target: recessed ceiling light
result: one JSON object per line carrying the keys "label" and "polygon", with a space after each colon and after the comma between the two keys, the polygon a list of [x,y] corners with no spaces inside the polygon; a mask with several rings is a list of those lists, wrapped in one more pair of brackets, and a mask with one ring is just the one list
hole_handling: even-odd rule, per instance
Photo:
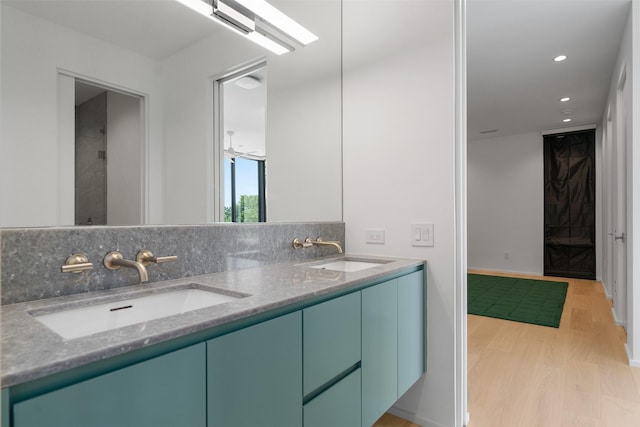
{"label": "recessed ceiling light", "polygon": [[573,113],[570,111],[564,111],[563,114],[565,115],[569,115]]}
{"label": "recessed ceiling light", "polygon": [[570,98],[568,97],[562,97],[564,98],[560,98],[560,102],[566,102],[570,100]]}
{"label": "recessed ceiling light", "polygon": [[565,122],[571,122],[572,120],[571,118],[567,118],[562,120],[564,121],[563,122],[567,123]]}
{"label": "recessed ceiling light", "polygon": [[235,81],[235,84],[241,88],[250,90],[258,87],[262,85],[261,80],[253,76],[247,75],[249,76],[244,76]]}
{"label": "recessed ceiling light", "polygon": [[556,62],[560,62],[563,61],[567,59],[567,56],[565,55],[559,55],[554,58],[555,63]]}

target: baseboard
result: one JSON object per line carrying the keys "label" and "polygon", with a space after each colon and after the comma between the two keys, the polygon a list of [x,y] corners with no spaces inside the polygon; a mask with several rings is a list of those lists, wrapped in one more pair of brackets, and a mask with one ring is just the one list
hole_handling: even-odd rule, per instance
{"label": "baseboard", "polygon": [[434,421],[419,417],[415,414],[401,409],[396,407],[393,407],[386,411],[393,415],[403,419],[419,425],[423,427],[447,427]]}
{"label": "baseboard", "polygon": [[498,272],[508,274],[522,275],[533,276],[544,277],[542,272],[532,272],[516,271],[500,269],[492,269],[480,268],[468,267],[467,270],[486,274],[490,274]]}
{"label": "baseboard", "polygon": [[612,307],[611,310],[615,325],[624,327],[625,325],[625,323],[621,320],[619,320],[614,309],[614,307]]}
{"label": "baseboard", "polygon": [[631,353],[628,342],[627,344],[626,342],[624,345],[628,360],[629,364],[631,367],[640,368],[640,361],[632,359],[631,354]]}
{"label": "baseboard", "polygon": [[613,299],[613,298],[604,282],[601,280],[600,279],[600,283],[605,294],[605,296],[608,301],[612,301]]}

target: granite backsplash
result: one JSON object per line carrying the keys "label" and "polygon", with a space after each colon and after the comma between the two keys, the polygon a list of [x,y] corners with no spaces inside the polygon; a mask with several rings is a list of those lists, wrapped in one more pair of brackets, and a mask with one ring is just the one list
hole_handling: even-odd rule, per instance
{"label": "granite backsplash", "polygon": [[[314,247],[306,249],[294,249],[291,243],[294,238],[321,237],[326,240],[345,241],[345,225],[341,222],[321,222],[315,223],[211,224],[204,225],[103,227],[99,226],[36,228],[12,228],[0,229],[0,284],[2,305],[139,284],[138,273],[132,269],[109,270],[103,264],[104,255],[117,249],[127,259],[134,260],[138,250],[149,249],[157,256],[177,255],[178,262],[151,265],[147,268],[150,282],[174,279],[229,270],[251,268],[279,262],[301,261],[337,253],[334,247]],[[83,253],[95,267],[91,270],[79,273],[62,273],[60,269],[69,255]]]}

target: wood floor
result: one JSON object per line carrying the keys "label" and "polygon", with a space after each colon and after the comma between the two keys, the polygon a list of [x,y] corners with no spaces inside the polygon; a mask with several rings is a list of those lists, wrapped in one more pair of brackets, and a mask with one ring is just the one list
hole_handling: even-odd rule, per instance
{"label": "wood floor", "polygon": [[[599,282],[585,280],[546,278],[550,280],[568,281],[569,285],[560,327],[552,328],[471,315],[468,316],[468,370],[470,427],[552,426],[557,427],[582,426],[605,427],[640,426],[640,369],[629,367],[624,348],[624,330],[614,325],[610,305]],[[510,275],[516,277],[535,277],[520,275]],[[469,271],[475,273],[488,273],[477,271]]]}
{"label": "wood floor", "polygon": [[375,427],[419,427],[418,425],[405,420],[390,414],[386,413],[372,426]]}
{"label": "wood floor", "polygon": [[[624,347],[625,337],[623,329],[614,325],[610,305],[599,282],[573,279],[546,278],[570,283],[559,329],[472,315],[468,315],[468,374],[470,427],[506,427],[529,426],[552,427],[640,427],[640,369],[629,367]],[[374,426],[379,427],[419,427],[414,424],[386,413]],[[541,277],[481,271],[469,271],[475,273],[540,279]]]}

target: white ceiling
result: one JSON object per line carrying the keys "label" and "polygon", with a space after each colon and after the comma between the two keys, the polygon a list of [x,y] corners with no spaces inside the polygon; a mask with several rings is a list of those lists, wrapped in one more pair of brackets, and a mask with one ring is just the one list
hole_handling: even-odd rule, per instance
{"label": "white ceiling", "polygon": [[222,25],[216,25],[212,20],[200,15],[174,0],[0,0],[5,4],[28,13],[148,57],[160,60],[164,59],[195,42],[221,29]]}
{"label": "white ceiling", "polygon": [[[468,140],[556,129],[573,126],[599,123],[603,116],[610,83],[622,36],[630,10],[631,0],[468,0],[467,13],[467,32]],[[569,56],[565,62],[555,63],[552,58],[561,54]],[[559,97],[571,96],[569,103],[559,103]],[[572,117],[572,123],[561,122],[566,117]],[[482,135],[481,132],[495,129],[499,131]]]}
{"label": "white ceiling", "polygon": [[266,154],[266,115],[267,93],[267,69],[263,68],[247,74],[256,78],[261,82],[260,86],[250,89],[246,89],[237,85],[235,79],[223,84],[223,100],[224,108],[223,112],[224,124],[224,150],[229,149],[230,141],[227,131],[234,131],[232,140],[234,150],[238,153],[250,154],[258,158],[264,158]]}
{"label": "white ceiling", "polygon": [[[602,119],[610,81],[620,42],[630,9],[631,0],[467,0],[468,106],[468,139],[476,139],[596,123]],[[161,60],[222,28],[173,0],[0,0],[5,4],[146,56]],[[552,59],[559,54],[567,54],[568,60],[555,64]],[[562,104],[557,100],[563,96],[571,96],[571,102]],[[573,121],[568,125],[561,121],[570,116]],[[495,129],[499,131],[483,135],[481,132]]]}

